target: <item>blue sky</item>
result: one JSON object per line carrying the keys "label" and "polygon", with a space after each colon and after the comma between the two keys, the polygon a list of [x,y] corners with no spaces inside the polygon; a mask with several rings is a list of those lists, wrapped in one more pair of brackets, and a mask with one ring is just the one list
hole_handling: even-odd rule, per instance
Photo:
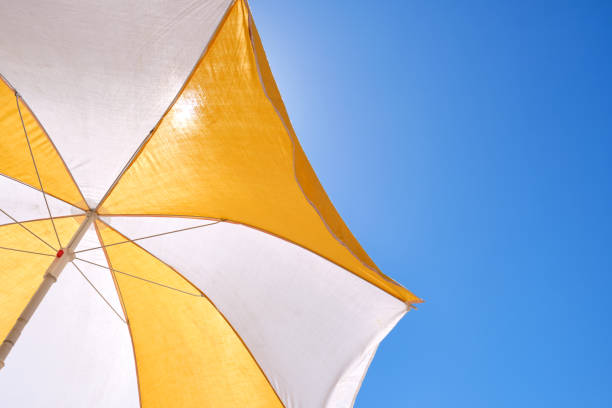
{"label": "blue sky", "polygon": [[355,235],[382,270],[428,301],[418,311],[410,312],[382,344],[357,399],[356,407],[612,407],[612,214],[612,104],[612,2],[525,1],[299,1],[251,0],[251,7],[279,87],[302,144],[329,195]]}

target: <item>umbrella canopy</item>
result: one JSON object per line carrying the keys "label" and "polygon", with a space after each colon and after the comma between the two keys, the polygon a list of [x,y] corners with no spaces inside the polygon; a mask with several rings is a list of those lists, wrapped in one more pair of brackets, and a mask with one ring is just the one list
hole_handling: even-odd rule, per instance
{"label": "umbrella canopy", "polygon": [[0,354],[6,365],[0,373],[0,400],[5,406],[120,407],[350,407],[379,343],[418,298],[382,273],[346,227],[321,186],[296,137],[267,62],[250,10],[244,0],[153,1],[136,4],[117,0],[68,2],[56,0],[0,3],[0,185],[0,339],[5,339]]}

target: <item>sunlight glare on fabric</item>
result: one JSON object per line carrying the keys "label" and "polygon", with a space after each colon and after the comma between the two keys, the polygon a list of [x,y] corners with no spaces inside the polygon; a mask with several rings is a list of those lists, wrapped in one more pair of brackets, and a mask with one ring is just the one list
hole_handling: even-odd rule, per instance
{"label": "sunlight glare on fabric", "polygon": [[180,98],[175,105],[172,119],[175,126],[181,128],[188,127],[193,118],[195,107],[197,103],[193,98],[185,97],[187,98]]}

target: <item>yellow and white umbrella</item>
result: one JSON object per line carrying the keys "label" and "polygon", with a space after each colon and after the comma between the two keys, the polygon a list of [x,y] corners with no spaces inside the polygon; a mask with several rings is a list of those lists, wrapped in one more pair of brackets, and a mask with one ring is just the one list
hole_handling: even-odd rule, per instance
{"label": "yellow and white umbrella", "polygon": [[1,1],[0,7],[0,273],[0,366],[0,407],[350,407],[378,344],[411,306],[421,300],[381,273],[350,232],[327,197],[295,136],[245,0],[103,1]]}

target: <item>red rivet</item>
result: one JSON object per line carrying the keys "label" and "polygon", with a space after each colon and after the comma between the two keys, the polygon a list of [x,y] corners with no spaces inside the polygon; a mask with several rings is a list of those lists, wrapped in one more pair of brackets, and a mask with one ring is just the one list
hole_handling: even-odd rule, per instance
{"label": "red rivet", "polygon": [[57,253],[57,255],[56,253],[57,258],[61,258],[63,256],[64,252],[61,248]]}

